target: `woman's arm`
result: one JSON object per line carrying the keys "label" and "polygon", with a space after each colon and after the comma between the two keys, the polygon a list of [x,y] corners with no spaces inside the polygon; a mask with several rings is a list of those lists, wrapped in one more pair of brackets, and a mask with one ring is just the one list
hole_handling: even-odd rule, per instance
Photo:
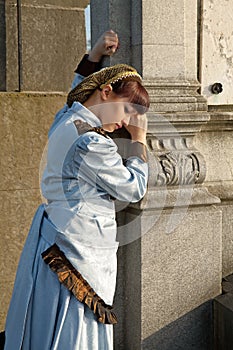
{"label": "woman's arm", "polygon": [[[103,56],[110,56],[114,54],[118,47],[119,43],[117,34],[112,30],[104,32],[97,41],[93,48],[90,50],[89,54],[85,54],[75,70],[75,76],[71,85],[71,90],[76,86],[82,82],[85,77],[97,71],[101,68],[100,63]],[[51,128],[49,134],[50,135],[56,125],[61,120],[63,116],[67,111],[67,103],[62,109],[57,112],[54,119],[54,123]]]}
{"label": "woman's arm", "polygon": [[84,78],[93,73],[101,69],[101,61],[104,56],[112,56],[116,51],[119,45],[118,35],[113,31],[111,30],[103,33],[97,41],[93,48],[90,50],[89,54],[85,54],[80,62],[77,67],[75,71],[76,74],[72,84],[72,89],[80,83]]}
{"label": "woman's arm", "polygon": [[83,179],[97,188],[99,192],[107,193],[113,197],[122,201],[131,202],[137,202],[145,195],[147,187],[148,175],[148,165],[146,161],[146,154],[144,154],[145,149],[142,144],[138,143],[137,144],[141,149],[136,149],[130,140],[128,146],[131,154],[124,163],[121,157],[117,151],[117,147],[112,140],[94,132],[88,132],[79,137],[76,148],[76,154],[74,158],[74,167],[76,171],[75,177]]}

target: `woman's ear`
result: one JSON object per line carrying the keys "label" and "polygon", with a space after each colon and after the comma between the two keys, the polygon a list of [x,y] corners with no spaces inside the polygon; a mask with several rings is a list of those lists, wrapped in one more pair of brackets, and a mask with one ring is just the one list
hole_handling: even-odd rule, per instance
{"label": "woman's ear", "polygon": [[100,94],[102,99],[104,100],[108,100],[109,96],[110,96],[112,91],[113,91],[111,84],[106,84],[108,85],[105,85],[102,89]]}

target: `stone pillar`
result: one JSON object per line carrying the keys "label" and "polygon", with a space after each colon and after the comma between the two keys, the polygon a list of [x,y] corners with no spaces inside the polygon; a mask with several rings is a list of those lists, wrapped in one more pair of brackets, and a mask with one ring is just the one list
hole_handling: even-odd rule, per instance
{"label": "stone pillar", "polygon": [[1,91],[67,91],[69,90],[73,72],[76,64],[86,50],[85,32],[85,26],[84,9],[90,1],[86,0],[77,1],[75,0],[40,0],[36,1],[26,0],[5,0],[1,2],[0,33],[0,87]]}
{"label": "stone pillar", "polygon": [[[200,84],[197,78],[198,69],[197,64],[198,47],[197,8],[198,1],[188,0],[140,1],[142,0],[116,2],[91,0],[92,20],[92,36],[93,42],[108,27],[118,32],[121,44],[119,52],[108,63],[124,62],[134,65],[141,73],[151,98],[151,107],[148,116],[149,122],[148,139],[150,175],[148,193],[142,202],[136,205],[131,205],[118,215],[120,226],[118,232],[118,238],[120,242],[118,284],[116,296],[116,304],[120,321],[115,330],[115,349],[154,349],[160,336],[159,330],[220,293],[221,289],[222,229],[221,225],[222,214],[218,207],[220,199],[210,194],[203,184],[206,176],[206,162],[203,156],[195,146],[195,140],[202,128],[209,120],[206,101],[199,92]],[[97,20],[102,16],[102,21]]]}

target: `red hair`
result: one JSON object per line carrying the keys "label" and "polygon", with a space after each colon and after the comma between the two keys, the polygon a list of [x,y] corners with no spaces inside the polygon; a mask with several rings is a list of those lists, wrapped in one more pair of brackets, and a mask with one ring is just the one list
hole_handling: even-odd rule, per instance
{"label": "red hair", "polygon": [[114,92],[119,96],[117,97],[125,97],[129,98],[129,103],[131,103],[135,105],[134,107],[137,111],[139,114],[143,114],[147,111],[148,111],[150,103],[149,100],[149,96],[147,90],[142,85],[139,81],[127,80],[121,80],[121,81],[114,83],[111,84]]}

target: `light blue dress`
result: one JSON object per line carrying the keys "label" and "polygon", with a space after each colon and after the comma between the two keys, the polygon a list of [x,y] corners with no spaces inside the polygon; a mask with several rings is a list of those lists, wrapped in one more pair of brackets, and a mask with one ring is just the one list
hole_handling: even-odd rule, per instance
{"label": "light blue dress", "polygon": [[[148,164],[136,156],[129,157],[124,165],[117,151],[117,147],[112,139],[94,131],[82,132],[74,122],[87,123],[92,127],[100,127],[100,120],[80,103],[74,102],[71,108],[66,105],[58,113],[50,130],[47,159],[47,164],[42,178],[41,189],[47,203],[40,206],[35,214],[30,231],[23,250],[18,268],[12,297],[6,321],[6,337],[5,350],[113,350],[113,326],[99,322],[93,312],[85,305],[79,302],[64,285],[60,283],[57,276],[42,259],[41,254],[55,242],[69,260],[106,304],[112,305],[115,289],[117,264],[116,257],[118,245],[116,241],[116,228],[114,198],[124,201],[133,202],[139,201],[145,194],[147,185],[148,173]],[[73,87],[82,79],[81,75],[76,75]]]}

